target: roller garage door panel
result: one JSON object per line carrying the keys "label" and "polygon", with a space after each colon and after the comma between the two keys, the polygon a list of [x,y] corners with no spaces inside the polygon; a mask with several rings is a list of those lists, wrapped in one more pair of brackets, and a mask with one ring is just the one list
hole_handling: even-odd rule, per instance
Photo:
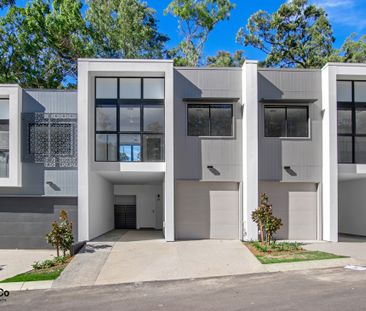
{"label": "roller garage door panel", "polygon": [[176,239],[238,239],[239,235],[239,209],[238,184],[234,183],[183,181],[176,182],[176,200],[175,217]]}
{"label": "roller garage door panel", "polygon": [[303,240],[317,240],[317,222],[318,218],[317,197],[317,185],[314,183],[291,183],[269,182],[260,182],[260,192],[268,194],[270,202],[273,206],[273,211],[276,216],[282,219],[283,226],[275,237],[278,239]]}

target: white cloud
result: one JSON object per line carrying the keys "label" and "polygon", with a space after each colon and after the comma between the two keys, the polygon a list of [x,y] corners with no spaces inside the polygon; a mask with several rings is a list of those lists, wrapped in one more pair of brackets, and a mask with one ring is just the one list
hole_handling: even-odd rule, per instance
{"label": "white cloud", "polygon": [[312,4],[313,3],[324,8],[326,11],[332,24],[340,25],[346,27],[352,28],[352,32],[353,31],[359,32],[364,30],[366,26],[366,12],[365,8],[366,4],[366,0],[312,0]]}
{"label": "white cloud", "polygon": [[353,7],[355,3],[355,0],[319,0],[314,2],[316,3],[316,4],[323,7],[324,8],[346,8]]}

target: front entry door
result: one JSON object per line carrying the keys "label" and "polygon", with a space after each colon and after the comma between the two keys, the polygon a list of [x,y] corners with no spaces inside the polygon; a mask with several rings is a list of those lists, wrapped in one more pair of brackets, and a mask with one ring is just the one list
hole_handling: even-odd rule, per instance
{"label": "front entry door", "polygon": [[115,205],[115,228],[118,229],[136,229],[136,205]]}

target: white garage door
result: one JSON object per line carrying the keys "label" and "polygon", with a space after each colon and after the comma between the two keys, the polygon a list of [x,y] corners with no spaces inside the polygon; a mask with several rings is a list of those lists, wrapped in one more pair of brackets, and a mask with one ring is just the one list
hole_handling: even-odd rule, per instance
{"label": "white garage door", "polygon": [[269,196],[269,200],[273,207],[273,213],[282,219],[283,226],[275,237],[278,239],[303,240],[317,240],[317,222],[318,218],[317,199],[317,187],[315,183],[291,183],[269,182],[261,182],[259,189],[261,193],[265,193]]}
{"label": "white garage door", "polygon": [[239,235],[239,210],[238,183],[207,182],[187,181],[178,181],[176,185],[175,218],[176,239],[238,239]]}

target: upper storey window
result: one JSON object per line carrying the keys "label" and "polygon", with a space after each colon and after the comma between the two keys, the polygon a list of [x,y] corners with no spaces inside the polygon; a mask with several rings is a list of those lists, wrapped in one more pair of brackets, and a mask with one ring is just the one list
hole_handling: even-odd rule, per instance
{"label": "upper storey window", "polygon": [[9,99],[0,99],[0,177],[9,177]]}
{"label": "upper storey window", "polygon": [[265,137],[278,137],[301,138],[307,138],[309,135],[309,115],[308,106],[264,106],[264,129]]}
{"label": "upper storey window", "polygon": [[96,78],[96,98],[95,121],[96,141],[95,157],[96,161],[112,161],[129,162],[152,161],[164,161],[164,142],[165,120],[164,105],[165,83],[164,78],[153,77],[145,78],[136,77],[120,78],[102,78]]}
{"label": "upper storey window", "polygon": [[231,104],[188,104],[187,111],[187,132],[188,136],[233,136],[233,127],[233,113]]}
{"label": "upper storey window", "polygon": [[338,138],[338,159],[339,163],[366,163],[366,81],[337,81],[337,116]]}

